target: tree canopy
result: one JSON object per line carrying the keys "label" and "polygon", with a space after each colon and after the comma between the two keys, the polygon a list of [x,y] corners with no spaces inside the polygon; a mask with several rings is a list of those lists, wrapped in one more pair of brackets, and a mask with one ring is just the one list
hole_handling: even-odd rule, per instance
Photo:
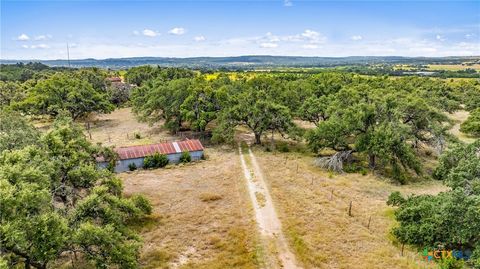
{"label": "tree canopy", "polygon": [[121,181],[108,171],[97,168],[95,158],[105,150],[98,146],[90,144],[79,127],[74,124],[71,119],[62,116],[57,119],[52,129],[40,138],[37,145],[26,146],[20,149],[7,150],[0,154],[0,246],[4,261],[10,264],[21,262],[27,267],[46,268],[63,255],[81,253],[98,268],[108,268],[115,265],[121,268],[136,268],[140,246],[138,237],[128,228],[127,223],[152,212],[148,201],[141,196],[123,197]]}
{"label": "tree canopy", "polygon": [[411,196],[406,199],[398,199],[398,194],[393,193],[390,200],[395,196],[399,206],[395,213],[395,218],[399,222],[399,226],[393,229],[393,234],[403,243],[414,245],[420,247],[442,247],[448,250],[472,251],[472,256],[469,263],[476,268],[480,268],[480,139],[469,145],[459,145],[447,151],[441,156],[439,164],[434,173],[435,178],[443,180],[452,190],[435,195],[423,195]]}
{"label": "tree canopy", "polygon": [[67,111],[74,120],[79,118],[84,117],[93,112],[108,113],[112,111],[114,107],[108,100],[106,94],[94,88],[88,80],[79,78],[74,75],[63,73],[58,73],[45,79],[39,80],[33,88],[28,93],[26,100],[18,104],[22,109],[33,114],[44,114],[56,117],[62,111]]}
{"label": "tree canopy", "polygon": [[480,136],[480,108],[476,108],[478,109],[473,110],[467,119],[467,120],[462,123],[460,127],[460,131],[469,134],[476,136]]}

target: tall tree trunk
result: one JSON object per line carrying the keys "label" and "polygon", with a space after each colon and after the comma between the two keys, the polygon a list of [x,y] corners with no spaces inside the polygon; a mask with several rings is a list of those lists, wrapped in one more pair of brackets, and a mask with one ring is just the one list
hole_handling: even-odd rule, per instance
{"label": "tall tree trunk", "polygon": [[373,154],[369,154],[369,165],[370,169],[374,170],[376,165],[376,156]]}
{"label": "tall tree trunk", "polygon": [[255,144],[260,145],[261,143],[261,134],[259,133],[255,133]]}

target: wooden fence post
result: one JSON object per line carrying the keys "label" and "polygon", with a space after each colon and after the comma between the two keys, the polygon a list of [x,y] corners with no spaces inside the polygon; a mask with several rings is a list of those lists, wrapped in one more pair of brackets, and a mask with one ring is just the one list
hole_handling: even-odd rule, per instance
{"label": "wooden fence post", "polygon": [[349,206],[348,214],[351,218],[352,215],[351,212],[352,206],[352,202],[351,200]]}

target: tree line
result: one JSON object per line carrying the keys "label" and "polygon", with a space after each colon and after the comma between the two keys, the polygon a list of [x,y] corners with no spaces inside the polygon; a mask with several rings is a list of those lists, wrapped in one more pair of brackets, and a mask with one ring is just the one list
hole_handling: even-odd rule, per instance
{"label": "tree line", "polygon": [[[140,120],[152,123],[162,121],[167,128],[173,132],[186,129],[202,132],[209,131],[213,133],[213,140],[219,142],[231,142],[237,126],[247,127],[253,134],[255,143],[260,144],[263,137],[275,133],[297,140],[304,140],[314,153],[320,154],[326,149],[332,149],[338,152],[348,152],[367,160],[367,166],[373,170],[379,170],[403,183],[407,176],[413,174],[422,175],[422,166],[419,156],[420,151],[427,149],[440,153],[445,149],[448,143],[457,141],[448,131],[453,123],[446,115],[460,109],[475,110],[479,107],[480,87],[479,81],[467,81],[456,83],[437,79],[413,77],[404,78],[376,77],[367,77],[341,72],[325,72],[318,74],[261,74],[251,77],[239,75],[234,79],[223,73],[212,79],[201,75],[181,74],[179,78],[171,79],[161,76],[147,80],[132,92],[131,99],[133,110]],[[316,127],[309,130],[300,129],[293,120],[303,120],[311,123]]]}

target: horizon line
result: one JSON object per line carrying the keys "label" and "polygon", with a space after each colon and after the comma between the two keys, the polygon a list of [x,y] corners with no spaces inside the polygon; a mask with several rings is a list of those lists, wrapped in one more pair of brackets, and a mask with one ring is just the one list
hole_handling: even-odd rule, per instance
{"label": "horizon line", "polygon": [[[283,55],[253,54],[244,54],[246,55],[224,56],[203,56],[181,57],[154,56],[137,56],[127,57],[93,58],[81,58],[69,59],[70,61],[87,60],[96,60],[98,61],[116,59],[124,59],[147,58],[177,59],[184,59],[207,58],[227,58],[250,57],[286,57],[309,58],[342,58],[363,57],[368,58],[378,57],[383,58],[390,57],[413,58],[450,58],[454,57],[461,58],[471,58],[480,57],[480,55],[461,56],[457,55],[441,56],[413,56],[391,55],[363,55],[335,56],[312,56],[290,55]],[[0,57],[0,61],[68,61],[68,59],[5,59],[1,59]]]}

